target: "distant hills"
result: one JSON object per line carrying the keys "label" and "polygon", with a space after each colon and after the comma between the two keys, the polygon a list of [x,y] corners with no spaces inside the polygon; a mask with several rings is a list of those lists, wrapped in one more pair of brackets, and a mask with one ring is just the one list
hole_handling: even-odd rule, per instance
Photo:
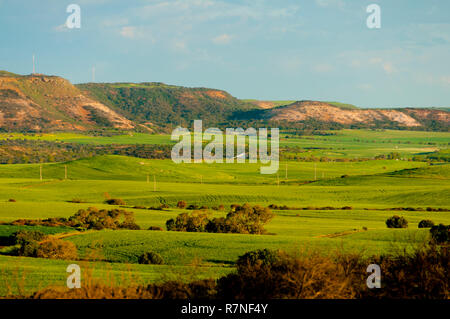
{"label": "distant hills", "polygon": [[450,122],[450,113],[444,110],[432,109],[401,108],[395,109],[362,109],[349,105],[333,102],[304,101],[300,101],[287,105],[265,110],[261,116],[272,121],[303,122],[313,120],[328,123],[337,123],[347,127],[363,125],[366,126],[379,126],[397,128],[421,128],[441,130],[448,130]]}
{"label": "distant hills", "polygon": [[258,125],[279,123],[282,127],[300,127],[307,124],[313,128],[354,128],[365,127],[449,131],[450,115],[448,108],[433,108],[361,109],[353,105],[336,102],[304,101],[274,101],[240,100],[221,90],[205,88],[190,88],[157,83],[92,83],[73,85],[67,80],[60,77],[37,74],[23,76],[0,70],[0,131],[86,131],[103,129],[136,130],[149,132],[168,131],[177,125],[190,126],[193,119],[202,119],[207,126],[213,126]]}
{"label": "distant hills", "polygon": [[59,77],[36,74],[26,76],[22,76],[2,71],[0,75],[0,128],[9,131],[51,131],[56,130],[83,131],[103,127],[109,127],[119,129],[132,129],[136,126],[132,121],[122,116],[103,104],[85,95],[68,81]]}
{"label": "distant hills", "polygon": [[255,109],[254,105],[236,98],[225,91],[205,88],[189,88],[158,83],[141,83],[137,84],[131,83],[91,83],[76,85],[84,94],[108,106],[113,110],[143,127],[150,128],[182,125],[185,126],[190,125],[194,119],[202,119],[205,125],[210,126],[228,122],[235,112]]}

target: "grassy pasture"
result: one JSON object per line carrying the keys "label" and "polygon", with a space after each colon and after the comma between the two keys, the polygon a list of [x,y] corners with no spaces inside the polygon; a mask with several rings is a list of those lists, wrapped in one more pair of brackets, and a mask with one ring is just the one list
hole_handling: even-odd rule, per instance
{"label": "grassy pasture", "polygon": [[[287,146],[305,148],[304,156],[324,156],[332,158],[345,158],[370,157],[391,152],[399,152],[404,158],[409,158],[416,154],[432,152],[441,149],[449,149],[450,132],[442,132],[405,131],[387,130],[340,130],[329,132],[337,134],[330,136],[306,136],[298,137],[281,133],[280,138],[280,147]],[[51,141],[60,141],[87,144],[174,144],[169,135],[134,133],[110,136],[93,136],[75,133],[55,133],[26,135],[19,133],[0,133],[0,139],[37,139]]]}
{"label": "grassy pasture", "polygon": [[[43,164],[43,178],[47,180],[64,178],[66,165],[68,169],[68,179],[75,180],[111,180],[146,181],[148,175],[156,177],[158,181],[171,182],[211,183],[218,184],[226,183],[245,184],[277,184],[277,174],[269,175],[260,175],[260,167],[268,165],[258,163],[254,164],[224,163],[205,164],[195,163],[184,163],[176,164],[169,160],[149,160],[122,156],[108,155],[74,161],[65,163],[51,163]],[[426,166],[426,163],[420,162],[385,160],[377,161],[351,162],[280,162],[278,175],[282,181],[286,181],[286,169],[287,171],[287,182],[297,182],[312,181],[316,178],[318,179],[339,177],[343,175],[370,175]],[[34,179],[39,178],[40,164],[13,164],[11,165],[0,165],[0,178],[27,179]]]}
{"label": "grassy pasture", "polygon": [[[125,199],[125,209],[133,211],[137,222],[143,230],[137,231],[126,230],[85,232],[64,239],[76,244],[81,257],[89,260],[95,277],[107,280],[111,278],[129,285],[135,280],[142,283],[173,278],[216,278],[233,270],[233,262],[246,251],[262,248],[283,249],[293,251],[304,249],[318,249],[323,252],[346,251],[360,252],[368,256],[377,253],[388,253],[402,248],[421,244],[429,239],[429,230],[416,228],[421,219],[430,219],[437,223],[450,224],[450,212],[404,211],[388,211],[394,207],[437,207],[450,208],[450,166],[407,161],[323,162],[280,162],[279,183],[277,175],[260,175],[259,170],[260,164],[175,164],[169,160],[150,160],[118,156],[100,156],[64,163],[43,164],[43,181],[39,181],[39,164],[0,165],[0,221],[9,222],[20,218],[37,219],[72,216],[79,209],[91,206],[112,209],[103,202],[108,197]],[[296,207],[352,206],[353,210],[275,210],[276,217],[265,227],[272,235],[253,235],[163,232],[144,230],[151,226],[164,227],[167,220],[186,210],[173,208],[180,199],[190,204],[213,206],[247,202],[264,205],[275,204]],[[407,157],[420,152],[446,148],[450,136],[445,133],[393,131],[358,131],[344,130],[333,136],[320,136],[282,139],[282,143],[304,147],[323,147],[323,149],[304,149],[306,156],[333,153],[335,157],[364,157],[398,151]],[[6,294],[9,288],[16,292],[21,286],[28,292],[53,284],[64,285],[67,277],[66,268],[72,261],[51,260],[0,255],[0,296]],[[70,140],[85,143],[129,143],[170,143],[168,136],[139,134],[108,137],[93,137],[63,133],[32,138]],[[135,264],[139,255],[150,250],[160,253],[168,265],[159,266]],[[385,220],[394,214],[403,215],[409,222],[409,229],[386,229]],[[0,225],[0,237],[9,235],[22,227]],[[131,208],[135,206],[158,206],[165,203],[172,206],[163,211]],[[50,234],[71,231],[64,228],[35,227]],[[210,211],[213,216],[223,216],[226,212]],[[65,164],[68,169],[68,180],[63,180]],[[80,199],[83,203],[70,203],[71,199]],[[153,175],[156,179],[156,191],[153,182]],[[436,145],[426,145],[429,140]],[[131,280],[128,275],[139,277]],[[5,139],[11,134],[2,134]],[[8,202],[12,197],[17,202]]]}

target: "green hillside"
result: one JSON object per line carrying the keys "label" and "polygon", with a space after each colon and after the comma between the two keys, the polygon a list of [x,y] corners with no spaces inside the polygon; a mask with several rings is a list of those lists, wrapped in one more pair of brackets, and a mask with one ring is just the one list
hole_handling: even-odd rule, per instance
{"label": "green hillside", "polygon": [[76,85],[79,89],[113,109],[124,116],[138,123],[151,123],[150,126],[182,125],[186,126],[196,119],[202,119],[205,125],[215,125],[229,120],[234,112],[256,108],[252,104],[236,99],[225,91],[203,88],[191,88],[168,85],[161,83],[123,83],[103,84],[89,83]]}

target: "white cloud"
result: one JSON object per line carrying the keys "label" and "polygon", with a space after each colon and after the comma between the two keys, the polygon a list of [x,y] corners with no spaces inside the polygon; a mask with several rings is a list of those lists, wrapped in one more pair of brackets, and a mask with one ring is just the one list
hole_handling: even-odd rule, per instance
{"label": "white cloud", "polygon": [[176,52],[187,52],[188,50],[188,48],[186,40],[182,40],[179,39],[175,40],[174,40],[171,45],[172,50]]}
{"label": "white cloud", "polygon": [[250,19],[261,20],[269,18],[283,18],[295,15],[299,9],[298,5],[281,8],[276,8],[269,6],[265,3],[260,1],[250,2],[242,4],[227,2],[229,1],[195,0],[177,0],[175,1],[156,1],[151,4],[135,9],[133,13],[142,18],[156,18],[162,16],[169,17],[175,17],[177,21],[181,22],[200,23],[198,22],[213,21],[222,18],[238,18],[246,20]]}
{"label": "white cloud", "polygon": [[391,74],[395,72],[396,71],[393,65],[389,62],[386,62],[382,64],[382,67],[384,71],[388,74]]}
{"label": "white cloud", "polygon": [[396,70],[392,62],[386,61],[379,57],[374,57],[376,58],[370,58],[369,60],[369,64],[376,65],[382,68],[386,74],[391,74],[395,72],[396,72]]}
{"label": "white cloud", "polygon": [[137,35],[137,28],[132,26],[123,26],[120,31],[120,35],[121,35],[126,38],[135,38]]}
{"label": "white cloud", "polygon": [[230,35],[227,34],[223,34],[213,38],[212,41],[214,43],[220,45],[225,45],[230,43],[233,37]]}
{"label": "white cloud", "polygon": [[63,32],[71,30],[67,27],[66,23],[63,24],[55,27],[52,29],[57,32]]}

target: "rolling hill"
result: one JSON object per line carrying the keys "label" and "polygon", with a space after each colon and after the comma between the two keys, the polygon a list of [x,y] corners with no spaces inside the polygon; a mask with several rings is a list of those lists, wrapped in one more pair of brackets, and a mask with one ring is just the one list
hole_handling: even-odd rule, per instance
{"label": "rolling hill", "polygon": [[131,121],[120,115],[101,103],[86,96],[68,81],[60,77],[35,74],[24,76],[14,74],[7,72],[0,72],[0,129],[14,131],[48,131],[57,130],[84,131],[99,127],[108,127],[120,129],[131,129],[135,126]]}
{"label": "rolling hill", "polygon": [[321,122],[342,124],[346,127],[354,125],[375,126],[380,125],[384,127],[407,128],[422,128],[431,129],[436,128],[440,130],[448,130],[450,126],[450,113],[444,110],[432,109],[417,109],[413,108],[391,109],[361,109],[354,107],[348,107],[340,103],[334,102],[304,101],[299,101],[291,104],[264,110],[261,114],[262,118],[274,121],[291,122],[302,122],[312,120],[317,120]]}
{"label": "rolling hill", "polygon": [[162,83],[141,83],[137,84],[129,83],[91,83],[76,85],[84,93],[106,105],[120,114],[141,125],[151,128],[156,126],[189,125],[196,119],[202,119],[205,125],[211,126],[230,121],[233,116],[234,112],[249,110],[256,107],[255,106],[232,96],[225,91],[205,88],[191,88],[169,85]]}
{"label": "rolling hill", "polygon": [[135,130],[146,132],[169,132],[177,125],[190,126],[193,120],[202,118],[205,126],[230,127],[250,125],[265,125],[277,122],[281,128],[298,127],[298,124],[307,123],[310,128],[317,129],[346,128],[374,128],[449,131],[450,125],[450,113],[444,108],[431,108],[425,109],[409,108],[387,109],[360,109],[353,105],[336,102],[302,101],[274,101],[240,100],[222,90],[203,88],[192,88],[169,85],[162,83],[92,83],[73,85],[67,80],[60,77],[39,74],[19,75],[0,70],[0,130],[24,132],[83,131],[104,129]]}

